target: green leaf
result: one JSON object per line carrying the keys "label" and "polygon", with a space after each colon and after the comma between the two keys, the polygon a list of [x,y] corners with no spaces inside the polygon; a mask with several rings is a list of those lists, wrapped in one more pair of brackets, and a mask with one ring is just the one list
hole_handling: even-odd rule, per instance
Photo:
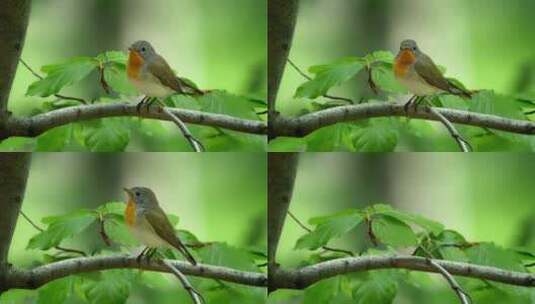
{"label": "green leaf", "polygon": [[305,140],[301,138],[278,137],[269,142],[269,152],[303,152],[307,149],[307,144]]}
{"label": "green leaf", "polygon": [[395,218],[408,224],[415,224],[419,226],[427,231],[435,234],[439,234],[444,230],[444,226],[442,224],[419,215],[406,213],[393,208],[389,205],[383,204],[377,204],[370,207],[369,210],[374,214],[381,214],[390,216]]}
{"label": "green leaf", "polygon": [[203,262],[204,263],[213,265],[230,267],[235,269],[247,271],[258,271],[258,269],[251,258],[249,254],[242,249],[235,247],[229,245],[225,243],[214,243],[203,247],[198,250]]}
{"label": "green leaf", "polygon": [[353,57],[348,57],[327,65],[314,66],[310,68],[310,72],[315,74],[315,77],[311,80],[301,85],[297,90],[295,96],[296,97],[316,98],[325,94],[334,86],[340,85],[355,76],[364,66],[363,60],[361,58]]}
{"label": "green leaf", "polygon": [[114,304],[125,303],[130,293],[131,283],[135,278],[131,270],[108,270],[100,273],[96,279],[86,279],[82,287],[90,304],[91,303],[98,304]]}
{"label": "green leaf", "polygon": [[0,140],[0,151],[5,152],[19,152],[32,151],[34,148],[36,144],[36,139],[34,138],[20,137],[11,137],[4,140]]}
{"label": "green leaf", "polygon": [[123,118],[106,118],[104,119],[90,121],[79,124],[79,128],[76,129],[76,136],[80,143],[93,152],[105,152],[124,151],[130,140],[131,132],[130,127],[127,120]]}
{"label": "green leaf", "polygon": [[247,119],[258,120],[258,117],[252,105],[247,98],[229,93],[224,91],[214,91],[197,98],[198,103],[201,105],[201,110],[205,112],[224,114],[236,117]]}
{"label": "green leaf", "polygon": [[353,151],[354,149],[351,137],[356,128],[353,124],[345,123],[339,123],[334,125],[322,128],[313,132],[305,137],[308,151],[321,152],[344,151]]}
{"label": "green leaf", "polygon": [[51,303],[60,304],[64,303],[67,299],[72,293],[73,284],[75,279],[76,278],[72,276],[68,276],[60,279],[55,280],[46,284],[38,289],[37,304],[47,304]]}
{"label": "green leaf", "polygon": [[407,94],[407,89],[400,84],[396,79],[393,73],[393,69],[392,64],[383,63],[375,65],[371,68],[372,79],[377,86],[382,90],[391,93]]}
{"label": "green leaf", "polygon": [[117,63],[125,65],[127,64],[128,57],[126,53],[119,51],[107,51],[109,52],[102,53],[97,56],[96,59],[103,64],[110,62]]}
{"label": "green leaf", "polygon": [[126,207],[126,204],[122,202],[109,202],[105,204],[100,206],[96,209],[99,213],[108,214],[110,213],[113,214],[123,215]]}
{"label": "green leaf", "polygon": [[113,62],[105,65],[104,68],[104,78],[106,82],[114,91],[124,95],[131,96],[135,96],[139,94],[135,87],[131,84],[127,77],[126,70],[126,65],[119,63]]}
{"label": "green leaf", "polygon": [[104,228],[107,235],[110,239],[119,244],[127,246],[131,246],[139,244],[139,243],[132,235],[126,226],[125,221],[123,215],[113,214],[108,214],[104,219]]}
{"label": "green leaf", "polygon": [[337,276],[329,279],[322,280],[312,285],[305,289],[304,294],[303,304],[348,304],[353,303],[351,297],[345,294],[341,290],[341,276]]}
{"label": "green leaf", "polygon": [[86,77],[98,66],[98,62],[92,58],[88,57],[78,57],[67,60],[65,63],[43,66],[42,71],[46,73],[46,77],[31,84],[27,90],[26,95],[31,96],[36,96],[47,97],[57,93],[64,87],[80,81]]}
{"label": "green leaf", "polygon": [[47,217],[42,220],[42,222],[48,225],[47,229],[31,238],[27,246],[30,249],[38,249],[47,250],[60,244],[64,239],[69,238],[79,233],[91,225],[96,219],[95,214],[87,210],[81,210],[66,215]]}
{"label": "green leaf", "polygon": [[355,149],[360,152],[392,152],[396,148],[398,141],[398,132],[391,119],[387,118],[377,118],[369,120],[364,126],[355,129],[352,135],[352,138]]}
{"label": "green leaf", "polygon": [[494,93],[493,91],[483,91],[474,95],[469,103],[470,107],[469,108],[470,111],[475,112],[494,115],[516,119],[526,119],[522,112],[521,109],[515,101],[513,97],[508,97],[504,95]]}
{"label": "green leaf", "polygon": [[395,56],[391,52],[387,51],[376,51],[374,52],[369,54],[364,57],[367,63],[371,65],[379,63],[379,64],[383,63],[392,64],[394,60]]}
{"label": "green leaf", "polygon": [[184,95],[173,95],[168,98],[172,101],[174,107],[184,109],[195,110],[199,111],[202,108],[200,103],[194,98],[192,96]]}
{"label": "green leaf", "polygon": [[350,209],[351,210],[346,210],[330,216],[311,219],[311,223],[315,224],[316,226],[314,230],[298,239],[295,246],[296,249],[304,249],[315,250],[327,244],[332,238],[337,238],[355,228],[362,222],[363,218],[358,210]]}
{"label": "green leaf", "polygon": [[418,241],[416,235],[408,225],[394,217],[386,215],[374,215],[371,224],[373,233],[378,240],[383,243],[391,246],[396,248],[400,248],[412,246],[416,245]]}
{"label": "green leaf", "polygon": [[396,271],[370,271],[365,275],[366,279],[363,280],[356,285],[353,292],[353,297],[356,301],[355,304],[391,304],[396,296],[398,287]]}
{"label": "green leaf", "polygon": [[469,258],[470,262],[475,264],[496,267],[507,270],[524,272],[525,270],[519,257],[513,250],[508,250],[491,243],[482,243],[476,246],[473,246],[465,250],[465,251]]}
{"label": "green leaf", "polygon": [[71,136],[72,125],[67,125],[58,127],[51,129],[37,137],[37,144],[34,151],[41,151],[39,152],[50,151],[62,151],[66,145],[69,141]]}

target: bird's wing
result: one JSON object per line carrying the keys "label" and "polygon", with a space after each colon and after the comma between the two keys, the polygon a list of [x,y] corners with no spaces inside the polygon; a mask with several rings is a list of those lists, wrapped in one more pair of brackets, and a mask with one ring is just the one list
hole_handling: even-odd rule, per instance
{"label": "bird's wing", "polygon": [[180,81],[166,61],[159,55],[155,55],[154,59],[151,65],[149,65],[148,69],[150,73],[160,80],[163,85],[168,87],[174,90],[179,93],[183,93],[183,89]]}
{"label": "bird's wing", "polygon": [[434,63],[427,55],[421,54],[414,66],[419,76],[429,84],[432,86],[439,88],[447,92],[449,92],[451,88],[448,82]]}
{"label": "bird's wing", "polygon": [[153,210],[147,210],[145,216],[148,221],[158,236],[167,242],[181,252],[190,263],[196,266],[196,261],[176,235],[173,227],[164,212],[160,207],[156,206]]}

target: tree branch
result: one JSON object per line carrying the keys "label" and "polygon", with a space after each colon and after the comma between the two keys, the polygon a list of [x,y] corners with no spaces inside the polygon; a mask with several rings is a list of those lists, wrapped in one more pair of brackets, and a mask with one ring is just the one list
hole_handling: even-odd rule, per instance
{"label": "tree branch", "polygon": [[27,180],[30,162],[30,154],[26,153],[0,153],[0,210],[1,208],[0,217],[0,295],[5,289],[6,274],[9,268],[7,259],[12,238],[15,228],[16,223],[23,199]]}
{"label": "tree branch", "polygon": [[440,122],[444,125],[450,134],[458,144],[462,152],[469,152],[474,150],[472,148],[468,141],[463,138],[452,123],[438,111],[436,110],[438,109],[429,106],[427,110],[438,118]]}
{"label": "tree branch", "polygon": [[405,111],[403,103],[382,102],[380,103],[371,103],[356,105],[341,106],[319,111],[294,118],[290,118],[279,116],[271,122],[273,131],[276,136],[303,137],[318,129],[338,123],[343,122],[357,121],[371,118],[382,117],[406,117],[436,121],[440,121],[440,118],[432,112],[435,111],[445,117],[449,122],[485,128],[500,130],[513,133],[524,134],[535,134],[535,122],[520,120],[510,119],[498,116],[445,108],[437,108],[421,107],[413,111]]}
{"label": "tree branch", "polygon": [[190,296],[195,304],[201,304],[205,303],[205,301],[201,294],[195,289],[193,288],[191,284],[187,278],[179,269],[175,268],[173,264],[168,260],[161,260],[162,263],[168,267],[171,271],[179,280],[183,286],[183,287],[190,295]]}
{"label": "tree branch", "polygon": [[[291,200],[297,168],[298,158],[298,153],[269,153],[268,156],[268,273],[277,268],[276,259],[276,253],[282,230]],[[270,274],[268,279],[271,280]],[[268,285],[271,287],[271,283]]]}
{"label": "tree branch", "polygon": [[270,121],[276,114],[276,100],[280,84],[287,60],[291,47],[297,16],[299,0],[270,0],[268,3],[268,17],[269,21],[268,26],[268,62],[268,112]]}
{"label": "tree branch", "polygon": [[162,111],[167,114],[178,127],[183,135],[190,144],[195,152],[204,152],[205,150],[204,146],[203,145],[198,139],[193,136],[185,124],[185,123],[180,120],[180,118],[173,113],[167,108],[162,106]]}
{"label": "tree branch", "polygon": [[[41,266],[28,270],[21,270],[13,268],[8,270],[5,283],[6,289],[14,288],[31,289],[35,289],[51,281],[71,275],[80,273],[113,269],[124,268],[139,269],[162,272],[172,272],[167,265],[154,261],[141,260],[139,263],[134,256],[116,255],[118,256],[102,256],[75,258],[52,263]],[[186,262],[170,260],[165,261],[169,263],[183,274],[226,281],[249,286],[265,287],[267,283],[266,275],[262,273],[240,271],[230,268],[225,267],[201,264],[194,266]]]}
{"label": "tree branch", "polygon": [[[52,128],[75,122],[108,117],[135,116],[169,121],[173,120],[170,116],[156,108],[145,111],[138,112],[134,103],[119,103],[110,103],[68,107],[29,117],[10,117],[7,121],[5,126],[0,126],[0,140],[13,136],[34,137]],[[184,122],[187,123],[223,128],[246,133],[257,134],[267,134],[266,122],[242,119],[226,115],[174,108],[167,109]]]}
{"label": "tree branch", "polygon": [[[303,289],[321,280],[339,275],[356,272],[385,269],[404,269],[423,272],[440,273],[437,268],[429,263],[429,259],[415,256],[367,256],[365,257],[343,258],[324,262],[294,270],[275,269],[275,272],[269,274],[270,278],[270,284],[276,284],[270,288]],[[476,265],[473,264],[433,259],[432,261],[453,275],[475,278],[499,282],[512,285],[531,287],[535,287],[535,274],[519,272],[509,271],[493,267]]]}
{"label": "tree branch", "polygon": [[455,292],[459,298],[461,302],[461,304],[469,304],[471,303],[470,298],[467,293],[463,290],[452,275],[443,267],[435,261],[431,259],[428,259],[428,263],[432,266],[436,268],[442,276],[446,279],[450,286]]}

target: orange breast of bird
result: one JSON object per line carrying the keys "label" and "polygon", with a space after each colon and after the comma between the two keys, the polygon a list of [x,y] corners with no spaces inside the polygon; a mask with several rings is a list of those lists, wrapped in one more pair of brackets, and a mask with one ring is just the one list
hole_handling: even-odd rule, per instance
{"label": "orange breast of bird", "polygon": [[138,52],[134,51],[130,51],[129,54],[127,68],[127,74],[129,78],[137,79],[139,76],[140,70],[142,66],[144,61],[143,59]]}
{"label": "orange breast of bird", "polygon": [[408,71],[411,64],[412,65],[416,60],[416,58],[413,52],[409,50],[403,50],[396,58],[394,65],[394,70],[395,76],[400,77],[404,77]]}
{"label": "orange breast of bird", "polygon": [[135,202],[134,204],[133,200],[129,199],[127,206],[125,210],[125,221],[127,225],[131,226],[135,224],[136,218],[136,213]]}

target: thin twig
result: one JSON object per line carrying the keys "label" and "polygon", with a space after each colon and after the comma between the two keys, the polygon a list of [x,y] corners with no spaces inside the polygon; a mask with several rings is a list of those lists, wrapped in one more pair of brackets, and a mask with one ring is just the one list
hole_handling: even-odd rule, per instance
{"label": "thin twig", "polygon": [[[350,256],[354,256],[354,254],[352,251],[336,248],[325,246],[320,247],[326,251],[336,252],[343,253]],[[308,232],[312,232],[312,230],[305,225],[289,210],[288,211],[288,215],[302,228]]]}
{"label": "thin twig", "polygon": [[452,275],[443,267],[442,266],[431,259],[427,259],[427,262],[437,270],[448,282],[451,287],[455,292],[459,298],[462,304],[469,304],[471,303],[471,299],[469,295],[463,290]]}
{"label": "thin twig", "polygon": [[185,124],[179,117],[175,115],[170,111],[165,106],[162,102],[158,100],[158,102],[161,106],[162,111],[168,115],[172,120],[179,128],[183,135],[190,144],[195,152],[203,152],[206,150],[205,149],[202,143],[198,139],[193,136]]}
{"label": "thin twig", "polygon": [[[54,246],[54,248],[60,251],[78,254],[82,256],[87,256],[86,253],[80,250],[62,247],[63,246]],[[41,232],[45,231],[44,230],[44,229],[40,227],[36,224],[21,210],[20,209],[20,214],[37,230]]]}
{"label": "thin twig", "polygon": [[[67,96],[60,94],[54,94],[54,96],[60,99],[66,100],[70,100],[77,101],[83,104],[88,104],[88,102],[84,99],[76,97]],[[36,77],[41,80],[44,79],[41,75],[40,75],[34,70],[21,58],[20,57],[20,62]]]}
{"label": "thin twig", "polygon": [[[302,76],[308,80],[312,80],[312,78],[305,73],[289,58],[287,60],[290,65]],[[328,94],[323,94],[322,96],[326,98],[334,100],[338,100],[347,102],[351,104],[354,104],[353,100],[352,100],[348,98],[330,95]]]}
{"label": "thin twig", "polygon": [[205,301],[202,295],[195,289],[192,286],[185,275],[177,268],[173,266],[174,265],[167,260],[164,259],[160,261],[169,268],[174,275],[178,278],[181,283],[183,287],[190,295],[192,299],[195,304],[201,304],[205,303]]}
{"label": "thin twig", "polygon": [[442,124],[446,127],[452,137],[455,139],[459,146],[462,152],[468,152],[473,151],[473,150],[469,142],[463,138],[450,121],[443,115],[435,109],[432,107],[427,107],[428,111],[437,117]]}
{"label": "thin twig", "polygon": [[104,224],[105,219],[103,218],[102,213],[99,212],[99,233],[104,242],[108,247],[112,245],[111,239],[110,239],[105,230],[105,222]]}
{"label": "thin twig", "polygon": [[99,82],[101,86],[106,93],[107,95],[111,94],[111,89],[109,85],[105,79],[104,72],[104,70],[105,68],[101,61],[99,64]]}

